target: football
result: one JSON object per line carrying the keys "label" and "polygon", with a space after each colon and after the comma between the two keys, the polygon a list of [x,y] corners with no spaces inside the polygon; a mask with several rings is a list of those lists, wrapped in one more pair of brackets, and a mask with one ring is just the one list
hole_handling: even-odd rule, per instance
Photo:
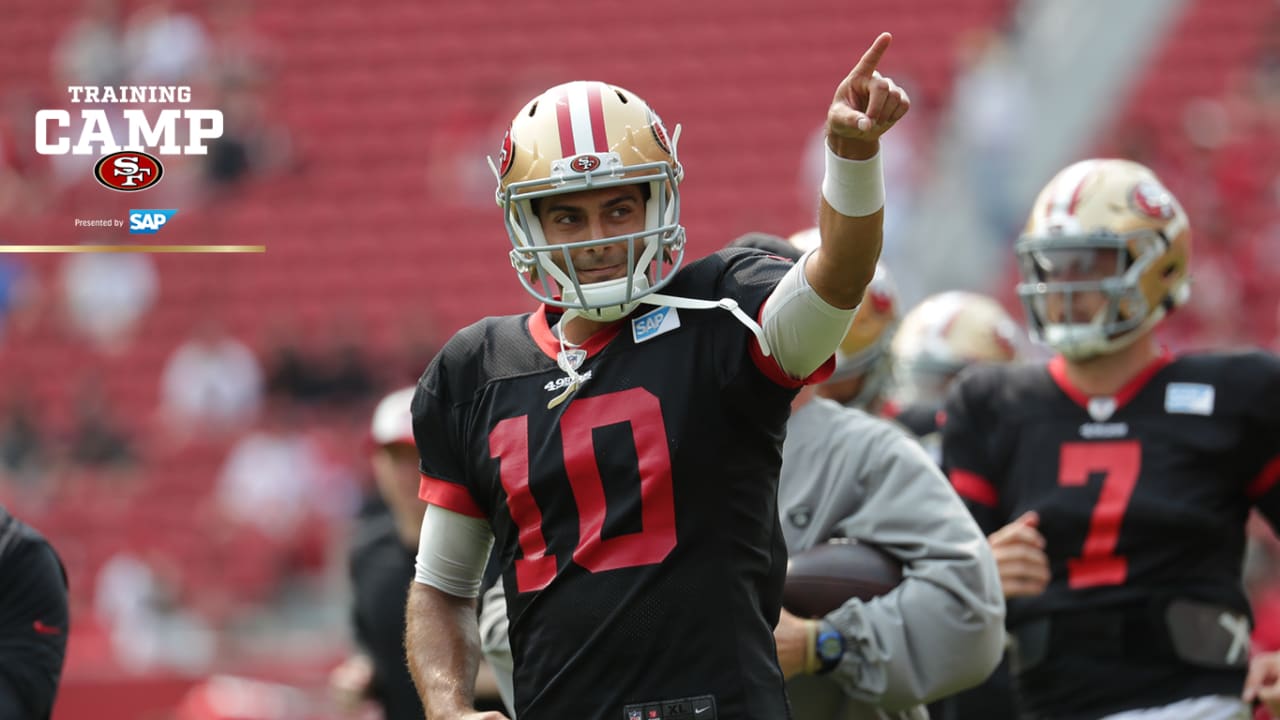
{"label": "football", "polygon": [[902,581],[904,567],[898,560],[879,547],[845,538],[837,538],[790,556],[783,595],[783,606],[790,612],[800,617],[813,618],[820,617],[838,608],[851,598],[866,600],[888,593]]}

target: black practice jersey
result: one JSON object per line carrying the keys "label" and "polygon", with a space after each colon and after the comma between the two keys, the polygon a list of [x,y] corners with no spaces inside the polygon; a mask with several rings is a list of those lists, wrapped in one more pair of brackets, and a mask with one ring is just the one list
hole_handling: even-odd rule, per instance
{"label": "black practice jersey", "polygon": [[[458,333],[422,377],[414,404],[415,433],[422,458],[424,500],[490,521],[508,602],[517,712],[521,720],[669,718],[786,718],[788,713],[771,631],[778,618],[786,555],[775,506],[784,427],[798,382],[790,380],[759,351],[748,329],[723,310],[681,311],[642,305],[631,317],[595,335],[576,352],[583,383],[566,403],[547,407],[569,382],[554,360],[560,348],[548,325],[557,321],[546,307],[530,315],[486,319]],[[705,299],[734,298],[748,314],[758,317],[764,301],[791,264],[751,250],[724,250],[683,268],[664,291],[670,295]]]}
{"label": "black practice jersey", "polygon": [[[1048,617],[1075,636],[1059,638],[1045,664],[1018,681],[1029,711],[1048,717],[1097,717],[1098,711],[1157,705],[1199,695],[1240,693],[1243,669],[1199,670],[1155,651],[1147,661],[1133,662],[1134,638],[1121,658],[1099,657],[1101,646],[1124,647],[1124,640],[1104,635],[1131,631],[1149,610],[1158,614],[1171,598],[1186,598],[1249,613],[1240,578],[1249,508],[1255,507],[1277,528],[1280,520],[1280,358],[1258,352],[1161,357],[1113,397],[1088,397],[1069,383],[1061,357],[1044,366],[993,366],[972,368],[951,391],[942,423],[944,462],[952,481],[987,534],[1033,509],[1038,513],[1053,576],[1043,595],[1009,601],[1009,627]],[[1132,616],[1107,630],[1101,617]],[[1090,634],[1091,617],[1097,619],[1099,636]]]}
{"label": "black practice jersey", "polygon": [[382,706],[386,720],[422,719],[425,712],[407,667],[403,642],[405,625],[405,597],[414,574],[414,551],[404,546],[398,534],[390,511],[379,496],[367,503],[358,517],[349,555],[349,568],[354,600],[353,615],[356,642],[371,659],[374,669],[372,696]]}
{"label": "black practice jersey", "polygon": [[69,626],[68,589],[65,571],[55,551],[44,537],[0,507],[0,718],[29,718],[37,720],[51,716],[65,658]]}
{"label": "black practice jersey", "polygon": [[922,402],[911,403],[902,408],[892,415],[892,419],[907,429],[918,438],[932,435],[938,431],[938,419],[941,408],[938,402]]}

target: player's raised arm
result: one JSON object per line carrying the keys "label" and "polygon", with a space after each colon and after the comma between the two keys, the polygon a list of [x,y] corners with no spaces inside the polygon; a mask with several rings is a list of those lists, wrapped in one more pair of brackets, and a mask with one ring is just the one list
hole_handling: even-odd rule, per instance
{"label": "player's raised arm", "polygon": [[879,152],[879,138],[909,110],[910,102],[906,92],[876,70],[892,41],[890,33],[881,33],[836,90],[827,118],[826,167],[819,218],[821,248],[808,259],[805,276],[819,296],[835,308],[853,308],[860,302],[864,289],[872,278],[881,247],[883,218],[884,188]]}
{"label": "player's raised arm", "polygon": [[887,33],[882,33],[836,90],[827,118],[826,165],[819,218],[820,246],[802,259],[804,265],[783,277],[764,306],[761,326],[777,364],[790,378],[807,378],[831,356],[852,323],[853,313],[873,277],[882,242],[884,190],[879,151],[879,137],[909,110],[909,101],[905,92],[875,70],[893,38]]}

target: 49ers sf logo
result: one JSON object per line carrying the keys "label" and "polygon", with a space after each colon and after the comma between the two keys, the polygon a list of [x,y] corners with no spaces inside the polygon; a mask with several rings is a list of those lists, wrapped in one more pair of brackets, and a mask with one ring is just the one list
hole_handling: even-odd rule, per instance
{"label": "49ers sf logo", "polygon": [[94,176],[97,181],[110,189],[126,192],[140,191],[151,187],[160,181],[163,174],[163,166],[157,158],[145,152],[133,151],[123,151],[109,154],[102,157],[94,167]]}
{"label": "49ers sf logo", "polygon": [[1131,202],[1135,210],[1148,217],[1160,220],[1171,220],[1175,213],[1172,196],[1163,186],[1150,180],[1143,180],[1136,184],[1131,193]]}
{"label": "49ers sf logo", "polygon": [[601,164],[599,158],[593,155],[579,155],[572,160],[570,164],[571,169],[577,172],[585,173],[597,169]]}

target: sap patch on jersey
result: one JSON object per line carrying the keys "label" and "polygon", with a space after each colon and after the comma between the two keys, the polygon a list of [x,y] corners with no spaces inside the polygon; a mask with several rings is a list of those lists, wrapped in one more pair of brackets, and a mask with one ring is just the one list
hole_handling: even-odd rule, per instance
{"label": "sap patch on jersey", "polygon": [[1211,385],[1199,383],[1187,383],[1175,382],[1168,385],[1166,389],[1165,400],[1165,409],[1167,413],[1188,414],[1210,416],[1213,412],[1215,397],[1215,388]]}
{"label": "sap patch on jersey", "polygon": [[661,307],[631,320],[634,343],[638,344],[657,336],[680,328],[680,322],[677,310],[671,307]]}

